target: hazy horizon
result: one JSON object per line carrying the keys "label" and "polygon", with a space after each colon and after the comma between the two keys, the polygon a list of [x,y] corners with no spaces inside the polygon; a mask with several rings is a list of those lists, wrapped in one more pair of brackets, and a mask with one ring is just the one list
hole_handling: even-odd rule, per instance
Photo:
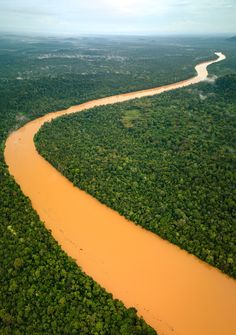
{"label": "hazy horizon", "polygon": [[236,12],[236,0],[219,0],[215,2],[208,0],[123,0],[116,1],[102,0],[82,0],[78,1],[74,0],[54,0],[48,1],[44,0],[32,2],[28,0],[0,0],[0,33],[37,35],[48,36],[76,36],[87,35],[91,36],[106,35],[157,36],[176,36],[180,35],[193,36],[207,35],[212,36],[232,35],[236,33],[236,26],[235,22]]}

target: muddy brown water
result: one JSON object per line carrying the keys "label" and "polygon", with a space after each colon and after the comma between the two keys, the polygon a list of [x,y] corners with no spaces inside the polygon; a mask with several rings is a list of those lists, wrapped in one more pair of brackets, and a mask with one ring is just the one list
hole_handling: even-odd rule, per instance
{"label": "muddy brown water", "polygon": [[84,110],[95,106],[111,104],[136,98],[158,94],[162,92],[194,84],[206,78],[208,65],[226,58],[222,53],[217,53],[218,60],[203,63],[196,66],[198,75],[193,78],[162,87],[95,100],[61,111],[48,114],[29,123],[11,134],[6,141],[5,159],[10,171],[26,196],[30,198],[35,209],[47,228],[51,230],[53,235],[67,254],[74,258],[84,271],[116,297],[123,301],[127,307],[134,306],[140,315],[161,335],[236,335],[236,282],[224,274],[177,247],[127,220],[92,197],[74,186],[54,168],[37,153],[33,140],[35,134],[45,122],[62,115]]}

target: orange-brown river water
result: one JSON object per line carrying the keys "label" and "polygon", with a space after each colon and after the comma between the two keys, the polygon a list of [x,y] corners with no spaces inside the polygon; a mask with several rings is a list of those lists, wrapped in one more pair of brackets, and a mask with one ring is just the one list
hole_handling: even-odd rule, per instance
{"label": "orange-brown river water", "polygon": [[[93,101],[61,111],[49,114],[31,122],[11,134],[6,141],[5,156],[10,172],[21,187],[23,193],[31,199],[33,206],[48,229],[51,229],[53,236],[67,253],[75,259],[82,269],[116,297],[122,300],[126,306],[134,306],[147,322],[156,329],[159,334],[170,335],[236,335],[236,282],[222,273],[172,244],[128,221],[117,213],[103,205],[89,195],[75,187],[64,177],[38,154],[34,145],[33,138],[43,123],[61,115],[84,110],[95,106],[115,103],[145,96],[149,96],[199,82],[207,77],[207,66],[216,61],[211,61],[196,66],[197,76],[188,80],[158,88],[114,96]],[[217,52],[218,61],[224,60],[225,56]]]}

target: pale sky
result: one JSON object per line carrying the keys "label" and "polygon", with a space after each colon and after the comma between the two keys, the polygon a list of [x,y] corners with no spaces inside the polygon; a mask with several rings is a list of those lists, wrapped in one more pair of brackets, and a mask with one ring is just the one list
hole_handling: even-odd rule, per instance
{"label": "pale sky", "polygon": [[69,35],[92,34],[192,34],[236,34],[236,0],[127,0],[0,0],[0,32],[36,33],[52,35],[54,34]]}

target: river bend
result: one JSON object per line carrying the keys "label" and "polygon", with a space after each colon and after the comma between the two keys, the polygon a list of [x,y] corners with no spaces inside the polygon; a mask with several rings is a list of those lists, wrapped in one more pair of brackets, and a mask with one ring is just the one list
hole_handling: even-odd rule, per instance
{"label": "river bend", "polygon": [[62,115],[79,112],[92,107],[116,103],[146,96],[150,96],[200,82],[208,76],[207,66],[216,62],[222,61],[226,57],[221,53],[216,53],[218,59],[197,65],[195,69],[197,73],[195,77],[176,83],[156,88],[118,95],[91,101],[61,111],[50,113],[27,124],[11,134],[6,141],[5,154],[5,159],[10,171],[26,196],[31,199],[33,208],[37,211],[41,219],[67,254],[74,258],[82,269],[108,291],[121,300],[129,307],[134,305],[140,314],[161,335],[236,335],[236,282],[217,270],[177,247],[127,220],[89,195],[77,188],[37,153],[33,140],[35,135],[44,123]]}

